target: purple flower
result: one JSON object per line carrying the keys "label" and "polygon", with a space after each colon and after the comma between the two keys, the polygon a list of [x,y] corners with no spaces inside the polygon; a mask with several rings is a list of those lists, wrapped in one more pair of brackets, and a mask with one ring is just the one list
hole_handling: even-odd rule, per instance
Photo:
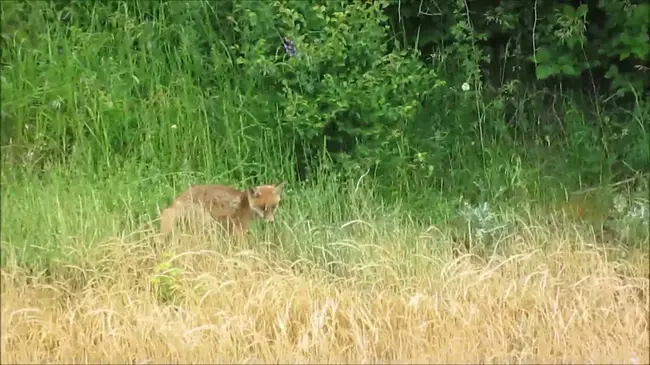
{"label": "purple flower", "polygon": [[295,56],[299,53],[298,52],[293,41],[283,37],[282,39],[284,48],[286,53],[290,56]]}

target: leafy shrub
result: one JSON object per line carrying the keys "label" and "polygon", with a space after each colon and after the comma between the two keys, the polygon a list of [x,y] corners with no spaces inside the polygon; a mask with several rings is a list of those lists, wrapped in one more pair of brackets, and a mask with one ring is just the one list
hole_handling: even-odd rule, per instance
{"label": "leafy shrub", "polygon": [[[389,170],[405,162],[401,146],[408,145],[410,136],[404,134],[404,130],[420,107],[421,102],[432,89],[443,85],[432,69],[428,69],[419,60],[415,51],[388,51],[386,43],[389,29],[382,11],[387,2],[379,1],[367,6],[361,3],[331,2],[326,5],[303,6],[303,1],[273,2],[274,23],[279,27],[277,39],[261,36],[248,47],[232,47],[241,52],[237,62],[242,65],[244,73],[260,79],[280,95],[277,102],[283,135],[295,138],[297,148],[312,156],[319,151],[326,150],[344,169],[355,166],[364,169],[380,166]],[[258,7],[254,10],[243,11],[243,21],[251,27],[263,16],[264,7]],[[270,41],[278,45],[275,50],[268,46]]]}

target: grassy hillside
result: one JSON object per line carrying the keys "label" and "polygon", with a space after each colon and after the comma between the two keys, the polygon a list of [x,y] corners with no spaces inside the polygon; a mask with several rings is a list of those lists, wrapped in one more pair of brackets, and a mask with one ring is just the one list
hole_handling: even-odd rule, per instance
{"label": "grassy hillside", "polygon": [[[579,94],[566,93],[555,106],[561,113],[565,134],[523,134],[507,127],[504,107],[485,84],[467,82],[458,57],[431,63],[385,46],[392,35],[359,6],[348,6],[346,19],[327,9],[303,10],[312,25],[322,16],[330,22],[295,42],[299,56],[286,51],[273,25],[289,13],[255,2],[233,2],[232,6],[180,1],[165,3],[32,3],[2,2],[2,155],[1,186],[2,362],[386,362],[594,362],[641,363],[650,356],[649,323],[650,247],[647,173],[634,168],[647,157],[649,103],[641,98],[629,109],[602,109]],[[189,184],[218,183],[242,187],[285,181],[288,185],[274,224],[254,223],[246,246],[234,246],[213,231],[184,233],[166,242],[157,235],[159,211]],[[522,123],[551,113],[542,92],[529,97],[540,102],[517,112]],[[592,121],[593,114],[627,126],[604,137]]]}

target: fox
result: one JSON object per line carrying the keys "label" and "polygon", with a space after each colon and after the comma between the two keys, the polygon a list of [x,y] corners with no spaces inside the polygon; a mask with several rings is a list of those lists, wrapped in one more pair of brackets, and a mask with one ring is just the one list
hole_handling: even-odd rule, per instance
{"label": "fox", "polygon": [[160,230],[164,236],[169,236],[172,232],[178,219],[182,217],[187,210],[197,209],[202,213],[207,213],[214,220],[221,224],[229,234],[241,239],[245,239],[249,224],[256,217],[268,222],[274,222],[276,211],[281,200],[284,187],[284,181],[276,184],[266,184],[242,190],[229,186],[221,185],[193,185],[174,198],[171,204],[161,211]]}

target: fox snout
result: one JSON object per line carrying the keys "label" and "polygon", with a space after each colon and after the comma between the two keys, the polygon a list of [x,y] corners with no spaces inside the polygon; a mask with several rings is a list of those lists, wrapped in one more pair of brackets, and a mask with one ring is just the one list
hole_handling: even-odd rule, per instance
{"label": "fox snout", "polygon": [[274,222],[275,211],[274,210],[266,209],[261,209],[254,207],[252,207],[253,211],[256,212],[259,217],[264,220],[270,222]]}
{"label": "fox snout", "polygon": [[274,222],[274,212],[260,212],[263,214],[260,214],[263,219],[269,222]]}

